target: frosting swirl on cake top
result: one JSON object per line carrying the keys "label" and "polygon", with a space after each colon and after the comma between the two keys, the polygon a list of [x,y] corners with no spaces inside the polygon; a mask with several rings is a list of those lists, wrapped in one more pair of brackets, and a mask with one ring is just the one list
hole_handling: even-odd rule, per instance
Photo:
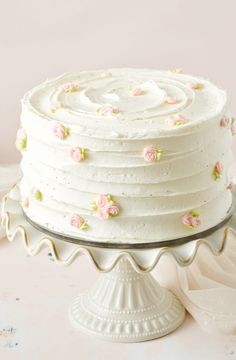
{"label": "frosting swirl on cake top", "polygon": [[107,71],[87,71],[76,74],[65,74],[55,79],[49,80],[27,93],[23,100],[23,105],[26,104],[36,116],[44,117],[48,121],[59,121],[83,135],[106,138],[149,138],[155,136],[165,136],[190,132],[200,124],[209,126],[209,121],[217,119],[225,112],[226,102],[226,93],[207,80],[176,72],[139,69],[114,69]]}

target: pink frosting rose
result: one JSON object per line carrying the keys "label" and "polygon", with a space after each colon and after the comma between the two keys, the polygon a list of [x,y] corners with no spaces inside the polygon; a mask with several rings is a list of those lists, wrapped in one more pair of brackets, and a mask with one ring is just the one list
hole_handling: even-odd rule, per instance
{"label": "pink frosting rose", "polygon": [[105,116],[110,116],[114,114],[116,114],[120,111],[119,110],[118,108],[111,105],[104,105],[100,107],[97,111],[100,115]]}
{"label": "pink frosting rose", "polygon": [[227,127],[229,123],[229,119],[225,116],[221,118],[220,122],[220,126],[223,127]]}
{"label": "pink frosting rose", "polygon": [[79,162],[85,159],[84,149],[77,147],[75,147],[70,150],[70,155],[73,160],[77,162]]}
{"label": "pink frosting rose", "polygon": [[99,207],[98,210],[97,214],[99,219],[101,220],[105,220],[109,219],[110,214],[109,213],[108,208],[110,207],[106,206],[103,206],[105,207]]}
{"label": "pink frosting rose", "polygon": [[81,216],[77,214],[73,214],[70,219],[70,225],[77,228],[84,230],[86,227],[87,229],[87,224],[85,220]]}
{"label": "pink frosting rose", "polygon": [[63,84],[60,86],[60,90],[66,92],[72,92],[79,91],[80,89],[80,85],[77,83],[70,82]]}
{"label": "pink frosting rose", "polygon": [[233,181],[230,181],[228,185],[227,184],[227,189],[231,191],[232,191],[235,185]]}
{"label": "pink frosting rose", "polygon": [[213,170],[213,175],[215,179],[216,180],[220,178],[223,172],[223,165],[222,163],[218,161],[217,163],[216,161],[216,163]]}
{"label": "pink frosting rose", "polygon": [[96,205],[99,207],[103,207],[109,205],[110,202],[109,201],[108,196],[101,194],[100,194],[96,200]]}
{"label": "pink frosting rose", "polygon": [[109,219],[110,215],[112,217],[117,216],[119,212],[119,208],[117,204],[109,204],[111,205],[106,205],[98,208],[98,216],[101,220],[105,220]]}
{"label": "pink frosting rose", "polygon": [[165,100],[166,103],[169,104],[176,104],[177,102],[177,98],[175,97],[167,96]]}
{"label": "pink frosting rose", "polygon": [[218,161],[215,165],[215,170],[220,174],[222,174],[223,170],[223,166],[221,162]]}
{"label": "pink frosting rose", "polygon": [[182,219],[182,223],[186,226],[190,228],[194,228],[199,226],[200,224],[201,226],[201,221],[200,217],[198,213],[194,211],[190,211],[190,212],[183,215]]}
{"label": "pink frosting rose", "polygon": [[158,151],[153,145],[149,145],[151,146],[145,147],[143,152],[145,161],[149,162],[153,162],[157,160],[158,160]]}
{"label": "pink frosting rose", "polygon": [[173,73],[179,74],[183,72],[183,69],[181,68],[175,68],[171,70]]}
{"label": "pink frosting rose", "polygon": [[173,115],[172,115],[168,117],[166,121],[167,121],[168,125],[173,126],[177,126],[182,125],[186,123],[186,119],[181,115],[177,114]]}
{"label": "pink frosting rose", "polygon": [[118,215],[119,211],[119,206],[115,203],[110,195],[104,195],[102,194],[98,196],[93,205],[94,210],[97,212],[97,216],[102,220],[106,220],[110,218],[110,217],[114,217]]}
{"label": "pink frosting rose", "polygon": [[29,198],[27,197],[25,197],[22,202],[23,207],[28,208],[29,206]]}
{"label": "pink frosting rose", "polygon": [[54,126],[53,131],[54,135],[60,139],[62,140],[66,138],[68,136],[69,132],[69,130],[61,124],[59,123],[58,123]]}
{"label": "pink frosting rose", "polygon": [[54,101],[51,103],[51,107],[50,108],[52,113],[56,112],[56,110],[61,109],[63,107],[61,102],[59,101]]}
{"label": "pink frosting rose", "polygon": [[117,216],[119,212],[119,208],[117,204],[113,204],[109,206],[108,209],[109,215],[113,216]]}
{"label": "pink frosting rose", "polygon": [[134,96],[139,96],[143,95],[143,92],[141,88],[136,87],[132,89],[131,90],[131,95]]}
{"label": "pink frosting rose", "polygon": [[200,83],[196,82],[188,82],[187,85],[188,87],[194,90],[197,90],[202,88],[204,86]]}

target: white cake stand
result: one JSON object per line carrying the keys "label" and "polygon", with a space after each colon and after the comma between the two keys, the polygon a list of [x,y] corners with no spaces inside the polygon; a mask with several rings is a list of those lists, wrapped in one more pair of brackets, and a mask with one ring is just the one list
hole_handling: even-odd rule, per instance
{"label": "white cake stand", "polygon": [[183,322],[185,315],[184,307],[172,292],[160,286],[149,272],[155,267],[161,257],[166,254],[171,255],[180,266],[187,266],[194,260],[199,246],[206,245],[215,255],[219,255],[222,251],[230,231],[234,231],[236,221],[234,215],[218,229],[210,235],[176,246],[167,246],[159,248],[145,248],[140,249],[132,248],[127,249],[109,248],[104,244],[97,247],[66,242],[53,235],[47,235],[30,224],[23,215],[19,202],[20,198],[18,187],[16,185],[4,199],[2,206],[2,223],[5,227],[9,242],[19,237],[23,240],[26,251],[31,255],[36,255],[40,250],[46,244],[58,262],[68,265],[81,254],[85,254],[102,274],[96,284],[88,291],[75,299],[70,308],[70,319],[77,328],[106,340],[118,342],[136,342],[154,339],[165,335],[175,330]]}

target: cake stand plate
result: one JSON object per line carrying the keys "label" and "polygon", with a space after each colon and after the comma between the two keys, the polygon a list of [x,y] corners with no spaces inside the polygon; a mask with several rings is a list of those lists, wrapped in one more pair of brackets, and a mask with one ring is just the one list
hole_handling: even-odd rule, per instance
{"label": "cake stand plate", "polygon": [[68,265],[80,255],[85,254],[98,270],[102,273],[97,282],[91,289],[74,300],[69,311],[71,321],[77,328],[106,340],[120,342],[136,342],[154,339],[165,335],[175,330],[183,322],[185,314],[184,307],[172,292],[160,286],[149,272],[154,268],[162,256],[169,255],[173,257],[180,266],[186,266],[194,260],[199,246],[207,246],[213,254],[218,255],[223,251],[229,232],[234,232],[236,220],[234,214],[227,223],[209,236],[177,246],[169,246],[151,249],[119,249],[84,246],[60,240],[55,236],[50,236],[32,226],[24,217],[20,204],[20,192],[16,185],[3,200],[2,207],[2,223],[6,230],[7,238],[11,241],[18,238],[22,239],[27,252],[31,255],[36,255],[44,245],[49,247],[52,254],[59,263]]}

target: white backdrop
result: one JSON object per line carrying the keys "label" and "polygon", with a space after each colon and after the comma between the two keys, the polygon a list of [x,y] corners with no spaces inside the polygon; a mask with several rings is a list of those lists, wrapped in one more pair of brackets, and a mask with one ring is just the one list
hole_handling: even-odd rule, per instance
{"label": "white backdrop", "polygon": [[20,158],[14,147],[15,133],[19,124],[20,108],[20,99],[27,90],[46,79],[67,71],[77,71],[85,69],[113,67],[151,67],[163,69],[182,67],[186,72],[207,77],[228,90],[232,103],[231,109],[236,113],[236,102],[235,72],[236,64],[235,37],[235,24],[236,4],[235,0],[138,0],[36,0],[0,0],[0,74],[0,92],[1,96],[0,111],[0,163],[13,162]]}

